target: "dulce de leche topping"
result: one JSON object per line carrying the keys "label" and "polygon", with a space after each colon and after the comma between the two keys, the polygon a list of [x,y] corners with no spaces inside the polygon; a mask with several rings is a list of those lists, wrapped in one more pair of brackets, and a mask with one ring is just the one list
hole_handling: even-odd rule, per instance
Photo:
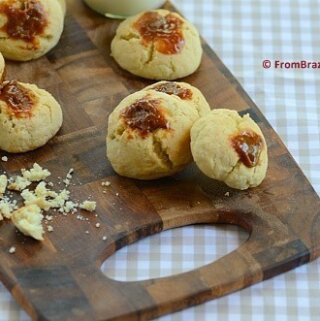
{"label": "dulce de leche topping", "polygon": [[11,113],[12,113],[17,117],[23,118],[30,117],[32,109],[34,105],[34,98],[32,93],[27,89],[21,86],[18,82],[14,81],[9,81],[3,83],[0,87],[0,100],[4,101],[7,105]]}
{"label": "dulce de leche topping", "polygon": [[127,126],[134,130],[138,130],[141,136],[146,136],[150,133],[155,131],[159,129],[169,129],[169,125],[166,119],[163,114],[159,108],[160,100],[154,99],[150,99],[146,98],[140,99],[128,107],[122,112],[122,116]]}
{"label": "dulce de leche topping", "polygon": [[244,131],[238,134],[232,138],[232,144],[234,148],[238,154],[242,163],[246,166],[250,168],[255,167],[258,163],[263,146],[263,141],[261,136],[252,131],[248,130],[249,131]]}
{"label": "dulce de leche topping", "polygon": [[174,82],[166,82],[161,84],[160,84],[153,87],[154,90],[165,93],[169,95],[174,95],[179,97],[184,100],[191,100],[193,95],[192,91],[191,90],[186,88],[182,88],[181,86]]}
{"label": "dulce de leche topping", "polygon": [[35,47],[37,47],[38,43],[35,36],[43,34],[46,27],[48,23],[48,19],[47,14],[42,4],[39,0],[9,0],[3,2],[0,6],[0,14],[6,15],[7,21],[1,29],[8,34],[10,38],[23,40],[23,41],[31,43]]}
{"label": "dulce de leche topping", "polygon": [[147,46],[148,44],[153,42],[156,50],[161,53],[167,55],[180,53],[183,48],[185,44],[185,41],[182,30],[183,21],[178,17],[174,14],[170,13],[165,16],[160,15],[158,12],[151,11],[143,14],[139,19],[134,25],[141,35],[143,39],[143,43]]}

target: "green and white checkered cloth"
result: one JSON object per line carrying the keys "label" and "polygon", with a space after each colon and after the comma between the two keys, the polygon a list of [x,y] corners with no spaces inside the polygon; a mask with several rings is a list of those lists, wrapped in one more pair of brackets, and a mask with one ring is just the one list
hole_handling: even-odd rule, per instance
{"label": "green and white checkered cloth", "polygon": [[[320,0],[173,0],[179,9],[197,26],[201,33],[254,100],[280,135],[318,193],[320,192],[320,89],[320,69],[276,69],[274,65],[276,59],[280,62],[320,61]],[[316,261],[285,274],[230,295],[184,311],[160,318],[161,321],[279,321],[312,321],[320,320],[320,262]],[[119,251],[104,264],[103,269],[107,275],[122,280],[137,280],[145,278],[164,276],[189,270],[213,261],[234,249],[246,239],[246,234],[235,227],[203,227],[197,226],[168,231],[132,245]],[[0,284],[0,321],[26,321],[30,319],[17,305],[6,290]],[[263,62],[266,58],[271,61],[271,68],[263,69]]]}

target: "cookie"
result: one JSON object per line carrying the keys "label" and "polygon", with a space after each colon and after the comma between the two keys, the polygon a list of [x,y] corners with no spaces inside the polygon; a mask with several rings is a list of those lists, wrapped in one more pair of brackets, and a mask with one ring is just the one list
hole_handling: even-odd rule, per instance
{"label": "cookie", "polygon": [[268,160],[267,145],[264,137],[258,125],[252,120],[248,114],[242,117],[235,111],[224,109],[212,110],[209,115],[203,117],[196,121],[191,131],[191,146],[192,154],[197,165],[203,173],[212,178],[224,182],[230,187],[242,190],[258,186],[262,182],[266,175],[268,164]]}
{"label": "cookie", "polygon": [[140,91],[129,96],[122,101],[109,116],[107,140],[107,156],[115,171],[120,175],[132,178],[144,180],[154,179],[171,175],[183,169],[186,165],[192,161],[192,157],[190,149],[190,130],[193,124],[198,117],[197,111],[189,104],[186,103],[177,97],[154,91]]}
{"label": "cookie", "polygon": [[202,50],[200,38],[198,32],[194,26],[176,13],[160,9],[159,10],[149,11],[141,13],[124,21],[118,28],[111,45],[112,56],[121,67],[135,75],[149,79],[160,80],[173,80],[187,76],[195,72],[200,64],[202,56]]}
{"label": "cookie", "polygon": [[178,82],[162,81],[157,83],[156,83],[145,88],[144,90],[153,90],[176,96],[187,103],[191,104],[192,107],[196,109],[200,117],[204,116],[210,112],[210,107],[207,101],[199,89],[187,83],[183,82]]}
{"label": "cookie", "polygon": [[5,81],[0,88],[0,149],[13,153],[27,152],[33,150],[46,144],[58,131],[62,124],[62,111],[58,102],[54,99],[50,93],[34,85],[13,81]]}
{"label": "cookie", "polygon": [[5,58],[13,60],[26,61],[41,57],[54,47],[58,42],[63,31],[64,15],[61,3],[55,0],[0,0],[0,50]]}

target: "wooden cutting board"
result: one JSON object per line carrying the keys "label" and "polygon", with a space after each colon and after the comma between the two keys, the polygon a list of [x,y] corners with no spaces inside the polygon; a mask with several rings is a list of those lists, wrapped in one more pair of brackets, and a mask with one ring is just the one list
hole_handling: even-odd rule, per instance
{"label": "wooden cutting board", "polygon": [[[8,63],[8,78],[17,78],[22,81],[34,83],[49,90],[61,102],[64,112],[64,125],[58,136],[45,147],[27,154],[9,156],[9,162],[0,164],[1,169],[13,174],[21,168],[31,166],[35,161],[52,171],[53,177],[64,176],[72,166],[75,170],[74,181],[77,186],[71,186],[73,197],[85,200],[89,194],[97,201],[97,216],[83,213],[90,221],[80,221],[74,216],[57,215],[53,222],[54,232],[46,235],[45,241],[40,243],[18,233],[9,221],[0,224],[0,247],[1,253],[0,278],[16,299],[34,320],[67,321],[118,320],[146,320],[227,294],[294,268],[317,258],[320,254],[320,201],[313,189],[277,135],[252,101],[212,50],[203,42],[204,58],[199,71],[184,80],[200,88],[212,106],[236,109],[242,114],[249,113],[260,125],[267,139],[270,162],[267,178],[260,187],[246,191],[236,191],[207,178],[192,164],[178,176],[151,182],[141,182],[116,176],[105,156],[105,140],[107,119],[109,114],[122,98],[151,83],[133,76],[119,68],[110,56],[110,42],[118,25],[117,21],[109,20],[92,12],[78,0],[70,0],[63,36],[58,46],[45,57],[30,63]],[[163,230],[198,223],[223,223],[239,225],[249,231],[250,238],[235,251],[215,262],[190,272],[175,276],[138,282],[120,282],[106,278],[99,269],[103,261],[121,247]],[[112,184],[104,195],[101,183],[108,179]],[[12,244],[17,248],[15,255],[7,253]],[[95,226],[96,222],[102,223],[98,230]],[[103,241],[105,234],[109,239]]]}

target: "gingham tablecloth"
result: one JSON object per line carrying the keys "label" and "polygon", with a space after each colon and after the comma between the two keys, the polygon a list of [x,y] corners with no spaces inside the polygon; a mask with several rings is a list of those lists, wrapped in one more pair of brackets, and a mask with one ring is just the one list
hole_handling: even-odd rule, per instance
{"label": "gingham tablecloth", "polygon": [[[201,33],[244,87],[282,138],[318,193],[320,192],[320,69],[280,69],[274,67],[275,60],[285,63],[291,68],[291,62],[320,62],[320,1],[312,0],[174,0],[177,6],[199,29]],[[285,274],[233,294],[184,311],[160,318],[161,321],[222,321],[226,320],[235,321],[299,321],[320,320],[320,261],[316,261]],[[246,239],[246,234],[235,227],[188,227],[162,233],[121,250],[104,264],[103,269],[107,275],[122,280],[137,280],[145,278],[164,276],[189,270],[210,262],[233,250]],[[0,285],[0,321],[26,321],[30,319],[17,305],[2,285]],[[270,60],[271,68],[263,68],[263,60]]]}

